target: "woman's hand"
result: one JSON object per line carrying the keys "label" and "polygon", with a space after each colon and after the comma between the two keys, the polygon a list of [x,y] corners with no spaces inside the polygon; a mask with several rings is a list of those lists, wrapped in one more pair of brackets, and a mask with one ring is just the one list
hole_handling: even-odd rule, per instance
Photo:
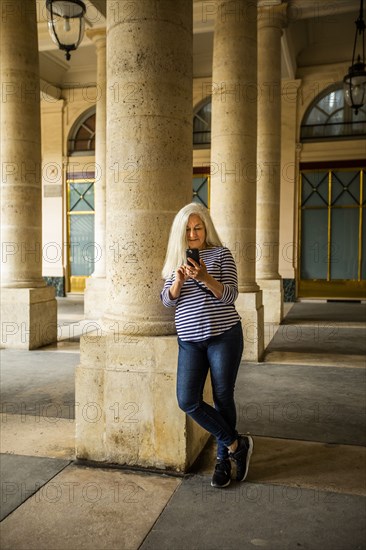
{"label": "woman's hand", "polygon": [[185,265],[183,265],[178,268],[177,269],[175,275],[175,281],[181,283],[179,284],[183,285],[185,281],[189,278],[189,276],[186,272]]}
{"label": "woman's hand", "polygon": [[212,276],[208,273],[207,268],[203,260],[200,258],[200,265],[191,258],[190,258],[185,265],[185,271],[188,276],[189,277],[204,283],[207,288],[212,291],[216,298],[221,299],[223,295],[224,288],[222,283],[218,281]]}
{"label": "woman's hand", "polygon": [[203,260],[200,258],[200,264],[196,263],[191,257],[184,266],[187,278],[191,278],[203,282],[207,279],[208,274],[206,266]]}
{"label": "woman's hand", "polygon": [[175,281],[169,290],[169,294],[171,299],[175,299],[179,297],[180,295],[181,289],[184,283],[189,277],[186,273],[185,266],[183,265],[178,268],[177,269],[175,273]]}

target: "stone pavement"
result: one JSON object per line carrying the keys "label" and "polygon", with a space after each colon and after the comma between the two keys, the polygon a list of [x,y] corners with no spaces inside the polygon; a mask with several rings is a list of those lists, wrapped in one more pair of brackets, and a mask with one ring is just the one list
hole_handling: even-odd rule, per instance
{"label": "stone pavement", "polygon": [[[212,489],[210,480],[215,458],[214,442],[209,442],[190,474],[181,477],[131,470],[85,467],[74,462],[74,369],[78,362],[78,335],[89,322],[82,319],[82,301],[69,298],[59,300],[60,342],[56,345],[34,351],[1,350],[2,375],[1,380],[2,409],[1,428],[1,506],[0,543],[2,549],[93,550],[164,550],[233,550],[260,547],[272,550],[313,549],[352,550],[365,548],[366,532],[366,467],[365,427],[366,396],[364,344],[366,308],[364,304],[296,303],[270,343],[263,364],[241,364],[236,391],[239,431],[253,433],[254,451],[247,481],[242,483],[233,482],[226,490]],[[329,341],[336,330],[336,342]]]}

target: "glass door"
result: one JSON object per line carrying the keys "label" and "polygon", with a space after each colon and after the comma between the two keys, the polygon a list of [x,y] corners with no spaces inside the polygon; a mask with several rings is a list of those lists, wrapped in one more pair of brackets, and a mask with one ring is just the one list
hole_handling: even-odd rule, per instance
{"label": "glass door", "polygon": [[299,245],[300,250],[298,272],[298,297],[311,297],[347,299],[364,298],[366,290],[366,231],[365,208],[365,188],[364,169],[354,169],[318,170],[302,170],[301,175],[299,199]]}
{"label": "glass door", "polygon": [[67,178],[68,214],[68,232],[69,284],[70,292],[80,293],[84,293],[86,278],[90,276],[94,270],[95,256],[94,233],[94,179],[85,179]]}
{"label": "glass door", "polygon": [[210,177],[209,173],[198,172],[193,174],[193,179],[192,186],[193,196],[192,201],[202,204],[209,209],[210,193]]}

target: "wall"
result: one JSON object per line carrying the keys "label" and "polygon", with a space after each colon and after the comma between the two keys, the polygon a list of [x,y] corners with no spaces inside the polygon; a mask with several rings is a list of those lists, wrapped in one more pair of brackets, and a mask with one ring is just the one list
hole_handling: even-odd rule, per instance
{"label": "wall", "polygon": [[68,276],[67,272],[68,258],[67,241],[68,243],[67,220],[66,175],[68,171],[81,172],[95,172],[95,161],[94,156],[83,156],[67,157],[67,141],[71,128],[80,115],[95,104],[97,97],[97,89],[92,87],[62,90],[62,99],[56,100],[48,96],[42,95],[41,108],[42,143],[42,193],[43,197],[42,214],[42,225],[43,275],[48,283],[56,287],[57,295],[63,297],[68,290]]}
{"label": "wall", "polygon": [[65,251],[63,243],[64,201],[64,189],[63,140],[63,117],[64,101],[50,98],[43,98],[41,104],[42,152],[42,249],[43,264],[42,271],[49,285],[55,286],[58,296],[63,296],[65,292],[65,275],[64,271],[65,259]]}

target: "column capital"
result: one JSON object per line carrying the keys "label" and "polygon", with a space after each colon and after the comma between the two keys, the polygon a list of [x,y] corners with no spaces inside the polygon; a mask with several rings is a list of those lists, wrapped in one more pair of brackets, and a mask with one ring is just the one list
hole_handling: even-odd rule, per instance
{"label": "column capital", "polygon": [[288,22],[287,9],[287,4],[282,3],[282,4],[259,7],[258,10],[258,29],[273,27],[280,29],[286,27]]}
{"label": "column capital", "polygon": [[106,28],[104,27],[100,27],[98,28],[91,28],[86,30],[85,33],[90,40],[98,47],[100,46],[105,47],[106,43]]}

